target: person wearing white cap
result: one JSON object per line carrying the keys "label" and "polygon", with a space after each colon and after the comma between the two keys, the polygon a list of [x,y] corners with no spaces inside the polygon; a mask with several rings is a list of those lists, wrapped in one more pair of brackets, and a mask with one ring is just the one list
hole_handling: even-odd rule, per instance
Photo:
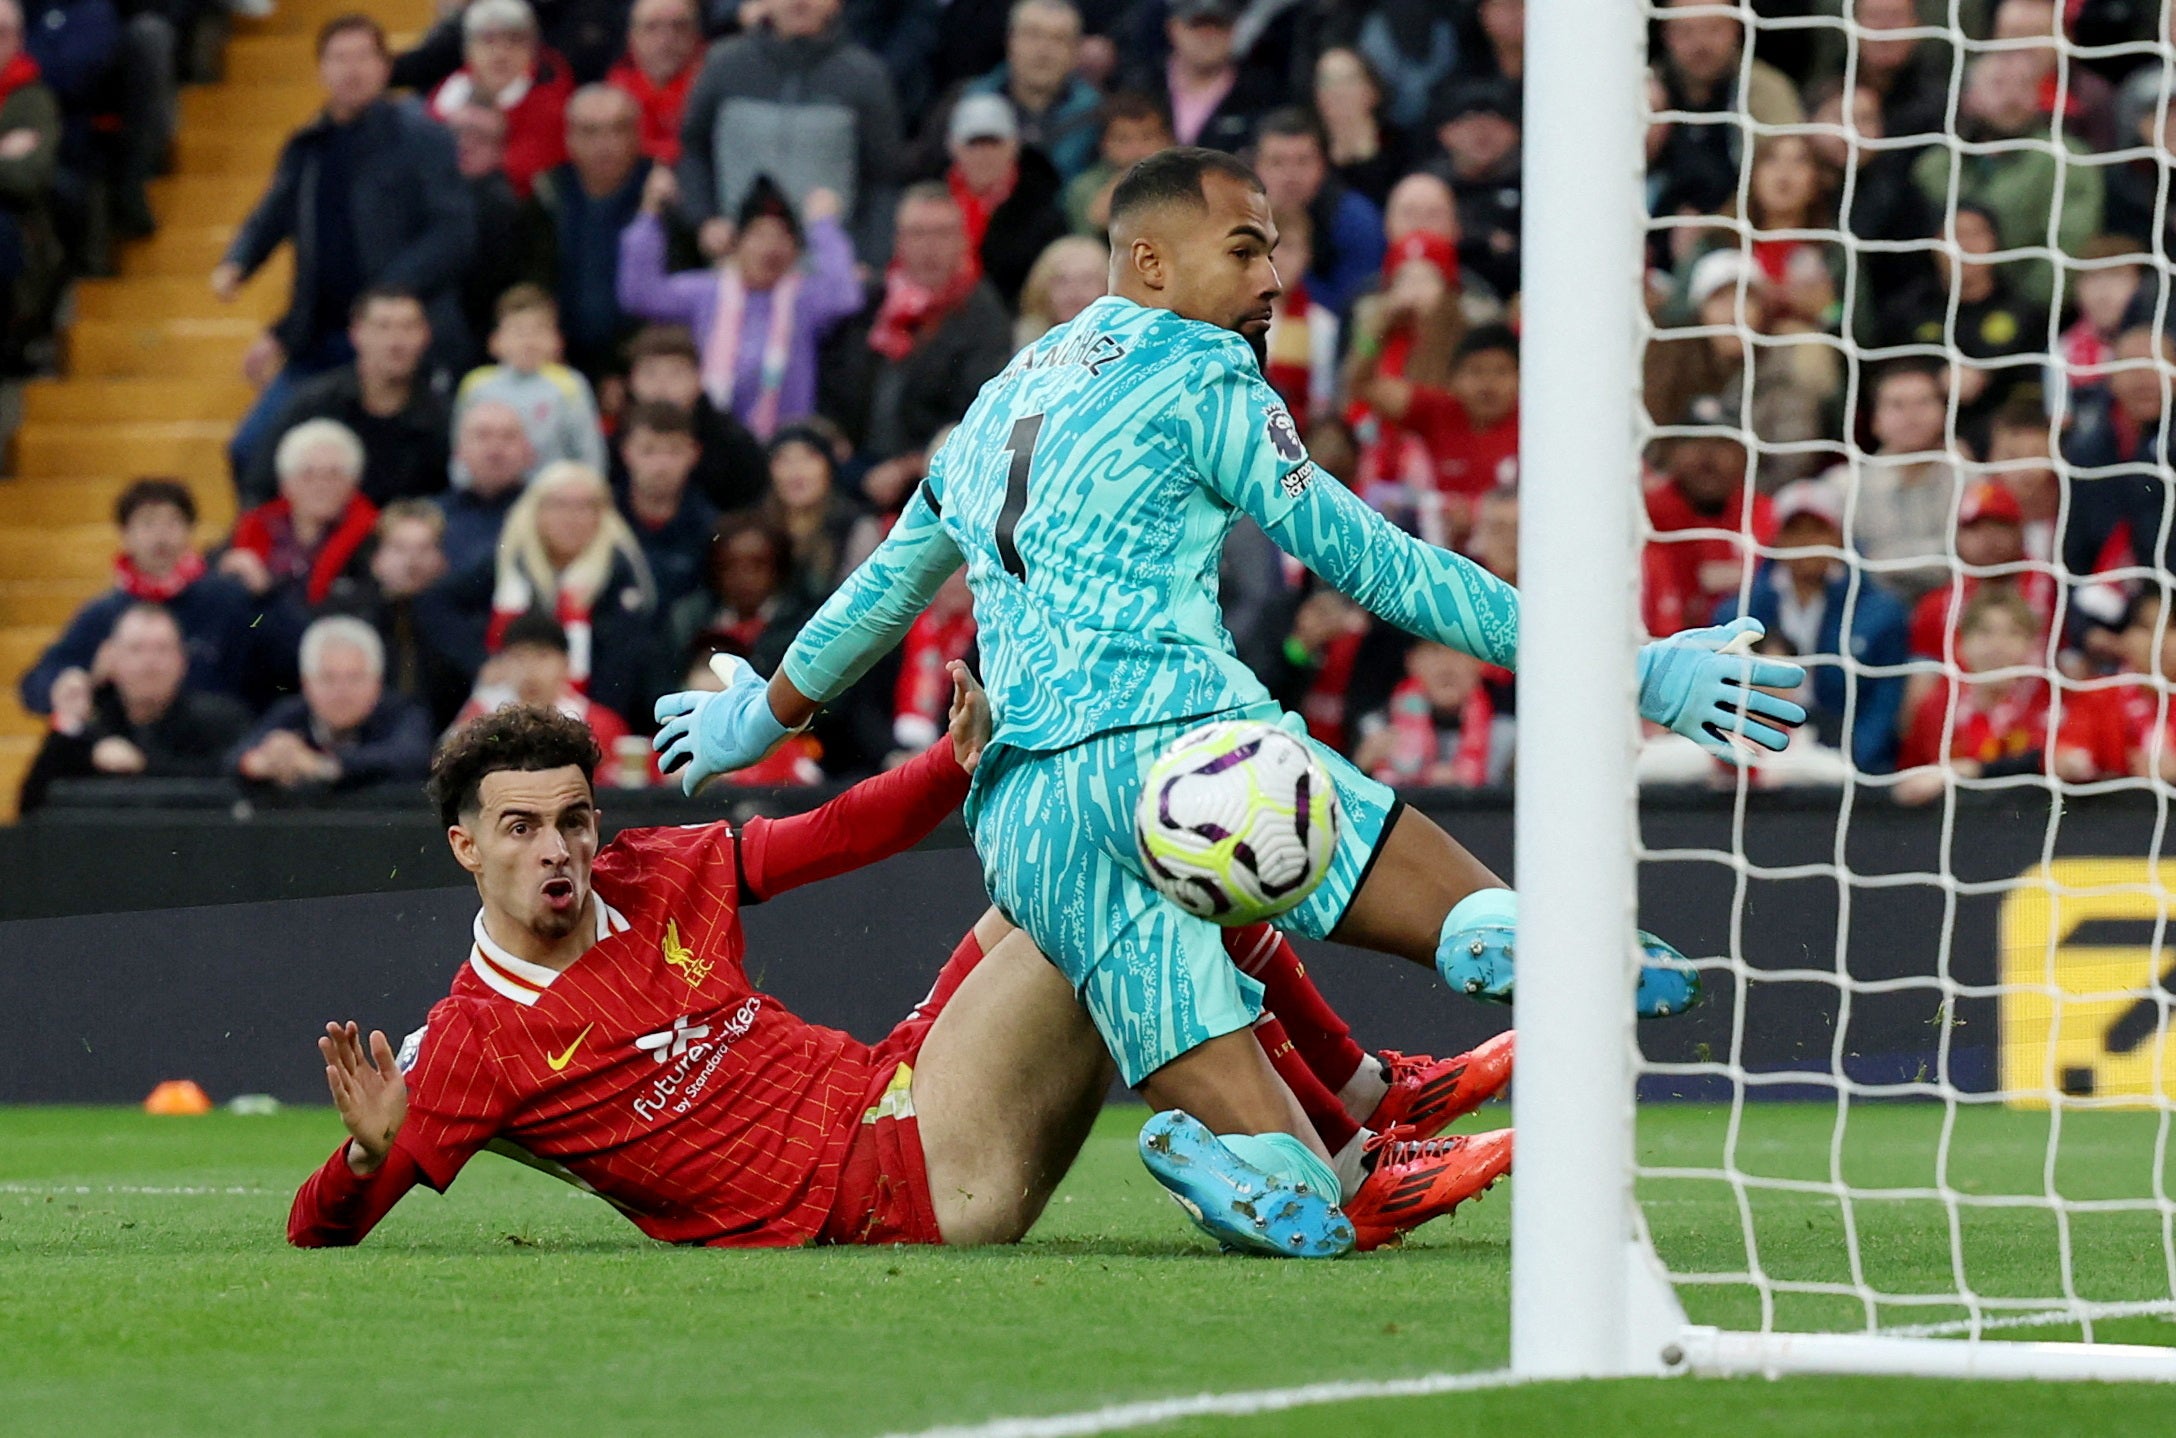
{"label": "person wearing white cap", "polygon": [[[1771,285],[1749,253],[1734,246],[1702,253],[1685,275],[1686,315],[1659,321],[1668,327],[1647,347],[1643,388],[1647,410],[1657,424],[1682,424],[1691,401],[1704,394],[1743,394],[1745,365],[1755,366],[1748,427],[1762,443],[1756,483],[1765,492],[1813,472],[1817,456],[1780,446],[1802,444],[1827,435],[1817,396],[1794,378],[1790,346],[1755,346],[1755,338],[1770,333]],[[1696,325],[1711,332],[1696,336],[1672,337],[1669,328]]]}
{"label": "person wearing white cap", "polygon": [[1015,0],[1008,15],[1004,63],[965,85],[965,93],[995,95],[1008,101],[1018,122],[1021,141],[1041,151],[1057,169],[1064,183],[1069,183],[1095,163],[1103,97],[1079,72],[1083,30],[1082,14],[1070,0]]}
{"label": "person wearing white cap", "polygon": [[1009,308],[1014,307],[1028,272],[1041,250],[1068,231],[1059,201],[1063,185],[1055,168],[1039,150],[1022,145],[1012,103],[999,94],[965,94],[953,108],[946,133],[950,163],[945,180],[959,206],[984,274]]}
{"label": "person wearing white cap", "polygon": [[[1845,560],[1845,483],[1834,473],[1785,486],[1775,498],[1776,532],[1770,557],[1756,570],[1747,604],[1727,602],[1716,616],[1718,623],[1746,612],[1765,623],[1772,642],[1781,642],[1805,664],[1809,675],[1801,699],[1811,716],[1808,727],[1820,741],[1844,751],[1861,773],[1885,773],[1894,768],[1898,741],[1897,719],[1907,683],[1902,675],[1859,673],[1859,667],[1899,667],[1909,659],[1906,610],[1887,591],[1863,574],[1855,583]],[[1850,666],[1843,660],[1848,621]]]}

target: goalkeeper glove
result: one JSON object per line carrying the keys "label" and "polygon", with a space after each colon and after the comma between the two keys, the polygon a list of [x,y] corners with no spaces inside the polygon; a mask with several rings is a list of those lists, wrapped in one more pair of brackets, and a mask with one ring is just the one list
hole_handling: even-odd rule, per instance
{"label": "goalkeeper glove", "polygon": [[774,715],[768,700],[768,682],[749,667],[724,655],[712,660],[712,667],[727,683],[720,692],[689,691],[668,695],[657,701],[653,715],[660,726],[651,743],[660,756],[660,771],[669,775],[685,764],[681,788],[690,797],[711,778],[747,767],[761,760],[792,732]]}
{"label": "goalkeeper glove", "polygon": [[1766,631],[1758,620],[1743,616],[1727,624],[1684,631],[1643,645],[1638,655],[1639,705],[1642,717],[1694,740],[1710,752],[1735,764],[1747,759],[1730,738],[1736,734],[1770,751],[1781,752],[1788,744],[1787,730],[1805,722],[1807,712],[1795,702],[1764,690],[1794,689],[1804,682],[1805,670],[1795,663],[1751,655],[1727,647],[1759,639]]}

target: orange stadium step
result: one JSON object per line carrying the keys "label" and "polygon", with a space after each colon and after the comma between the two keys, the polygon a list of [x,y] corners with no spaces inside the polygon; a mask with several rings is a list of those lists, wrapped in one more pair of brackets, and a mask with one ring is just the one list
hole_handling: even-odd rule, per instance
{"label": "orange stadium step", "polygon": [[245,318],[225,317],[220,319],[139,323],[134,321],[80,321],[67,330],[69,372],[81,376],[132,377],[170,377],[179,373],[222,377],[238,374],[241,357],[263,327]]}
{"label": "orange stadium step", "polygon": [[0,676],[6,676],[7,682],[12,685],[13,679],[29,669],[57,635],[58,629],[52,626],[0,626]]}
{"label": "orange stadium step", "polygon": [[41,737],[47,726],[46,717],[30,713],[21,707],[14,694],[14,684],[12,676],[4,691],[0,693],[0,737]]}
{"label": "orange stadium step", "polygon": [[[58,629],[66,624],[78,608],[106,588],[106,582],[83,579],[58,580],[0,580],[0,624],[42,624]],[[7,676],[0,675],[0,721],[4,721],[8,713],[5,698]],[[6,723],[0,722],[0,731],[5,731]]]}
{"label": "orange stadium step", "polygon": [[193,129],[184,128],[176,137],[178,172],[186,174],[244,174],[267,180],[288,132],[265,127],[204,125]]}
{"label": "orange stadium step", "polygon": [[286,286],[251,283],[232,304],[224,304],[212,293],[206,278],[186,276],[133,276],[116,280],[87,280],[76,287],[77,316],[81,320],[128,320],[149,321],[243,317],[268,325],[284,313],[289,298]]}
{"label": "orange stadium step", "polygon": [[24,389],[24,421],[209,421],[240,417],[254,400],[253,389],[238,376],[207,375],[176,378],[106,379],[93,380],[47,379],[33,381]]}
{"label": "orange stadium step", "polygon": [[15,472],[25,479],[60,478],[83,475],[169,474],[196,481],[209,481],[226,472],[225,450],[233,425],[228,421],[42,422],[23,424],[16,437]]}
{"label": "orange stadium step", "polygon": [[149,188],[152,208],[163,224],[198,225],[239,222],[246,217],[265,189],[264,175],[204,175],[185,174],[153,181]]}
{"label": "orange stadium step", "polygon": [[400,32],[422,33],[436,18],[431,0],[387,0],[362,7],[345,0],[281,0],[271,16],[253,18],[237,17],[231,22],[234,40],[277,35],[300,35],[313,37],[324,21],[356,9],[365,9],[387,28],[396,53],[408,47],[399,41]]}
{"label": "orange stadium step", "polygon": [[114,535],[110,523],[61,526],[33,531],[0,529],[0,572],[12,580],[70,580],[103,585],[111,579],[114,551]]}
{"label": "orange stadium step", "polygon": [[314,38],[311,34],[292,32],[238,34],[230,40],[224,52],[223,83],[244,85],[289,84],[312,76],[315,68]]}
{"label": "orange stadium step", "polygon": [[[282,135],[302,124],[322,107],[323,97],[312,76],[307,72],[286,82],[257,85],[224,84],[216,86],[185,89],[181,97],[181,131],[185,133],[193,125],[208,125],[215,128],[244,128],[254,125]],[[158,211],[162,222],[169,220],[164,211]]]}
{"label": "orange stadium step", "polygon": [[[112,521],[116,501],[128,485],[140,477],[181,478],[196,501],[201,529],[199,538],[208,541],[218,536],[231,521],[236,503],[231,480],[223,465],[216,473],[200,476],[178,475],[151,465],[93,477],[17,478],[0,482],[0,526],[68,526]],[[20,622],[0,615],[0,623]]]}
{"label": "orange stadium step", "polygon": [[184,227],[165,224],[154,238],[129,244],[121,256],[123,277],[150,276],[190,276],[203,283],[231,245],[238,223]]}

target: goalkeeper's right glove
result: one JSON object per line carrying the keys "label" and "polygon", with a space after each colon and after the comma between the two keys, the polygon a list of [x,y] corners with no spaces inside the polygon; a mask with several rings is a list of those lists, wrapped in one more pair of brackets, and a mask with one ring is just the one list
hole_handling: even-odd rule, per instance
{"label": "goalkeeper's right glove", "polygon": [[1781,753],[1789,741],[1786,731],[1805,722],[1806,710],[1795,702],[1764,690],[1797,688],[1805,680],[1805,669],[1794,663],[1725,649],[1745,635],[1757,639],[1766,632],[1759,620],[1743,616],[1727,624],[1683,631],[1643,645],[1638,655],[1639,705],[1642,717],[1692,739],[1713,754],[1737,764],[1747,759],[1730,737],[1737,734],[1768,750]]}

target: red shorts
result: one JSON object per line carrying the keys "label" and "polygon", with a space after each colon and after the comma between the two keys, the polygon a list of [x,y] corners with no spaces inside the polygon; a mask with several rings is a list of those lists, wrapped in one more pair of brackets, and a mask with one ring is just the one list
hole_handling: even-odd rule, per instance
{"label": "red shorts", "polygon": [[944,1005],[983,955],[972,932],[956,947],[928,997],[869,1052],[873,1076],[844,1159],[832,1210],[815,1240],[820,1244],[941,1244],[911,1092],[912,1066]]}

